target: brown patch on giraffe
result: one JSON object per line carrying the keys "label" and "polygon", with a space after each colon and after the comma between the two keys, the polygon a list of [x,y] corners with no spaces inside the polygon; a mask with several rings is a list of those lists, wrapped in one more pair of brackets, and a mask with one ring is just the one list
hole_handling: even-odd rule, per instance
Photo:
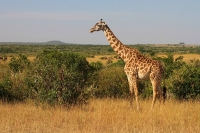
{"label": "brown patch on giraffe", "polygon": [[133,65],[130,63],[126,66],[131,67]]}
{"label": "brown patch on giraffe", "polygon": [[147,60],[142,61],[145,63],[147,63]]}
{"label": "brown patch on giraffe", "polygon": [[112,45],[115,43],[111,42],[109,43]]}
{"label": "brown patch on giraffe", "polygon": [[125,57],[124,54],[121,53],[121,57],[124,58]]}
{"label": "brown patch on giraffe", "polygon": [[122,46],[121,44],[118,50],[120,50],[121,52],[122,48]]}
{"label": "brown patch on giraffe", "polygon": [[119,45],[121,44],[118,42],[115,44],[118,48],[118,44]]}
{"label": "brown patch on giraffe", "polygon": [[142,73],[145,73],[144,69],[143,71],[142,69]]}
{"label": "brown patch on giraffe", "polygon": [[142,63],[138,64],[142,67],[145,65]]}
{"label": "brown patch on giraffe", "polygon": [[130,60],[131,56],[129,52],[127,55],[127,59],[128,57]]}
{"label": "brown patch on giraffe", "polygon": [[114,45],[112,46],[115,51],[116,46]]}
{"label": "brown patch on giraffe", "polygon": [[116,38],[115,35],[112,35],[112,38]]}
{"label": "brown patch on giraffe", "polygon": [[156,62],[154,61],[153,60],[152,65],[156,65]]}
{"label": "brown patch on giraffe", "polygon": [[134,61],[136,60],[132,59],[128,62],[131,64],[135,62]]}
{"label": "brown patch on giraffe", "polygon": [[[125,48],[125,54],[127,55],[129,52],[129,49]],[[129,54],[129,55],[130,55],[131,54]]]}
{"label": "brown patch on giraffe", "polygon": [[115,38],[111,40],[114,42],[117,40]]}
{"label": "brown patch on giraffe", "polygon": [[134,54],[133,53],[132,51],[128,52],[130,53],[130,56]]}
{"label": "brown patch on giraffe", "polygon": [[119,53],[119,50],[117,48],[116,52]]}
{"label": "brown patch on giraffe", "polygon": [[150,63],[152,61],[149,59],[148,58],[147,63]]}

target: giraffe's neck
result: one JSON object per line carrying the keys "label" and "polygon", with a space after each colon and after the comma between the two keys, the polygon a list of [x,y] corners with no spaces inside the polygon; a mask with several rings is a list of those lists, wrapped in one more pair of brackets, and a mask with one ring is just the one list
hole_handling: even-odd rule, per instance
{"label": "giraffe's neck", "polygon": [[114,34],[110,29],[108,26],[107,26],[105,30],[104,29],[104,33],[106,37],[108,40],[108,41],[113,49],[124,61],[128,60],[127,54],[129,54],[129,52],[128,52],[130,48],[122,44],[120,40],[118,40],[116,36]]}

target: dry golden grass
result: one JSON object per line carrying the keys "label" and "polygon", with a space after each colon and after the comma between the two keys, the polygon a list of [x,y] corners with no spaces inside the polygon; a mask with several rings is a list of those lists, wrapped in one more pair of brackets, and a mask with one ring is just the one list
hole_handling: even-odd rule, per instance
{"label": "dry golden grass", "polygon": [[[7,57],[7,60],[5,61],[0,60],[0,64],[5,64],[9,63],[12,57]],[[27,58],[31,61],[32,61],[37,57],[33,56],[30,56]]]}
{"label": "dry golden grass", "polygon": [[99,61],[103,63],[104,64],[106,64],[108,61],[108,59],[102,59],[104,60],[100,59],[102,57],[113,58],[112,61],[114,62],[118,62],[116,61],[120,60],[113,57],[116,55],[97,55],[95,56],[93,57],[95,58],[87,58],[87,61],[90,62],[95,62]]}
{"label": "dry golden grass", "polygon": [[[183,56],[183,61],[188,62],[191,60],[195,59],[199,59],[200,61],[200,54],[176,54],[175,53],[174,58],[180,57],[178,56]],[[100,61],[104,64],[106,64],[108,60],[106,59],[103,60],[99,58],[104,57],[109,57],[107,58],[112,57],[114,57],[114,55],[97,55],[93,58],[87,58],[88,62],[95,62]],[[157,56],[162,57],[167,57],[167,55],[165,54],[160,54]],[[116,62],[120,59],[118,59],[112,58],[114,59],[111,61]]]}
{"label": "dry golden grass", "polygon": [[[183,61],[189,62],[191,60],[195,59],[199,59],[200,61],[200,54],[176,54],[175,53],[174,58],[180,57],[178,56],[183,56]],[[161,57],[166,57],[166,55],[160,54],[160,55],[157,56]]]}
{"label": "dry golden grass", "polygon": [[157,103],[154,109],[150,110],[151,101],[141,101],[142,110],[138,112],[134,109],[129,108],[128,100],[117,99],[119,100],[112,100],[106,99],[102,100],[92,99],[89,105],[81,108],[79,107],[75,107],[71,109],[59,108],[60,107],[52,108],[45,108],[37,107],[31,104],[0,104],[0,132],[5,133],[10,132],[19,133],[17,132],[24,133],[30,132],[33,133],[39,133],[43,132],[48,133],[59,133],[63,132],[78,133],[89,133],[112,132],[117,133],[134,132],[147,133],[145,132],[154,133],[152,132],[159,133],[192,133],[200,131],[200,102],[185,102],[181,103],[173,101],[167,101],[164,105]]}

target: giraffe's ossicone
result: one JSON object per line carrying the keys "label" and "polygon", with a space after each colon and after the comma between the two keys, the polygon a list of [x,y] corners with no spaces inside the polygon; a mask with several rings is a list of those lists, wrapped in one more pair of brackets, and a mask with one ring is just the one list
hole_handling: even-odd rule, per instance
{"label": "giraffe's ossicone", "polygon": [[[152,103],[151,108],[153,108],[156,98],[157,97],[158,97],[164,101],[165,101],[165,98],[166,88],[162,89],[161,87],[162,79],[164,76],[164,69],[162,63],[156,60],[152,60],[151,58],[148,58],[141,54],[137,49],[133,48],[131,48],[122,44],[121,42],[114,34],[105,22],[104,21],[103,23],[101,18],[100,22],[96,23],[93,28],[89,29],[91,33],[95,31],[103,31],[111,46],[116,53],[124,60],[125,64],[124,70],[127,76],[128,80],[131,97],[133,97],[133,92],[135,93],[135,97],[137,106],[137,109],[139,109],[138,97],[138,93],[137,80],[140,79],[150,79],[153,89],[153,99]],[[134,98],[131,98],[131,105],[132,103],[132,99]]]}

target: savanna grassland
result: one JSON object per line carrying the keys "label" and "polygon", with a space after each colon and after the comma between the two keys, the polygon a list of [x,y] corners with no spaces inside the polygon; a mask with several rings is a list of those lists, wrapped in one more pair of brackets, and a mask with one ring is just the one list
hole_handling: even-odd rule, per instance
{"label": "savanna grassland", "polygon": [[103,132],[110,133],[189,133],[198,133],[200,130],[200,68],[200,45],[170,44],[128,45],[131,47],[136,48],[143,54],[148,57],[162,61],[165,66],[166,78],[165,80],[167,89],[167,99],[164,104],[156,102],[154,109],[150,110],[152,95],[152,89],[149,81],[139,82],[140,94],[139,103],[140,101],[141,110],[137,112],[135,102],[131,108],[129,104],[129,95],[127,79],[123,69],[124,64],[109,45],[89,45],[67,44],[49,45],[51,44],[30,44],[0,43],[0,133],[28,133],[63,133],[67,132],[74,133],[99,133]]}
{"label": "savanna grassland", "polygon": [[165,105],[157,103],[154,109],[150,110],[151,100],[142,100],[141,103],[142,111],[138,111],[134,108],[130,108],[127,100],[119,99],[91,99],[89,104],[81,107],[73,107],[70,109],[59,107],[38,107],[32,104],[8,104],[0,103],[0,132],[3,133],[13,132],[14,133],[25,133],[29,132],[34,133],[34,132],[57,133],[65,132],[76,133],[99,133],[103,132],[112,133],[123,133],[127,132],[144,133],[187,133],[196,133],[200,131],[200,103],[196,101],[194,102],[179,102],[171,100],[166,101]]}

